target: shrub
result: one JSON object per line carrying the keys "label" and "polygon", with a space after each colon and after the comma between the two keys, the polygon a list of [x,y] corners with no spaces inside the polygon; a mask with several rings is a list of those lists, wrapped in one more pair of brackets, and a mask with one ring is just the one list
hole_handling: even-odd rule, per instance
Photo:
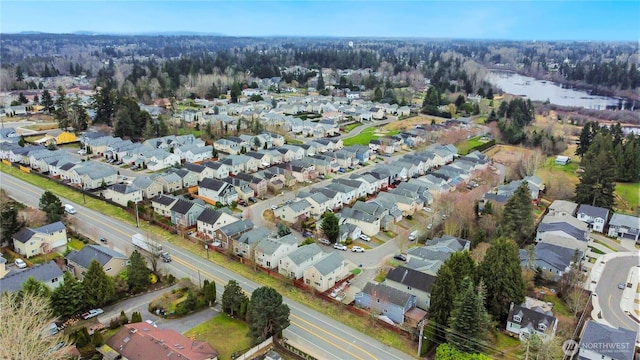
{"label": "shrub", "polygon": [[112,329],[117,329],[120,325],[119,319],[117,318],[112,318],[110,321],[109,328]]}

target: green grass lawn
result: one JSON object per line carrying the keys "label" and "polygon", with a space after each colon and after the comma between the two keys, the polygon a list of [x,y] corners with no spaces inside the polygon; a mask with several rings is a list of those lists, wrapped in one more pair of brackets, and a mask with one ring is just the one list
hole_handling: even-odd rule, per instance
{"label": "green grass lawn", "polygon": [[344,131],[347,133],[351,131],[355,128],[363,124],[359,123],[354,123],[352,124],[347,125],[344,127]]}
{"label": "green grass lawn", "polygon": [[469,139],[457,145],[456,146],[460,154],[465,154],[469,153],[469,150],[473,148],[482,144],[486,143],[488,141],[481,141],[481,136],[477,136]]}
{"label": "green grass lawn", "polygon": [[615,249],[609,245],[603,242],[598,240],[594,240],[595,243],[600,244],[600,245],[609,249],[614,252],[615,252],[619,251]]}
{"label": "green grass lawn", "polygon": [[196,138],[200,138],[202,134],[202,132],[201,130],[197,130],[194,128],[189,127],[187,128],[182,128],[178,129],[178,135],[184,135],[193,134]]}
{"label": "green grass lawn", "polygon": [[589,250],[590,248],[592,252],[598,254],[602,255],[605,254],[604,252],[597,248],[591,247],[589,245]]}
{"label": "green grass lawn", "polygon": [[76,238],[70,238],[70,240],[67,244],[67,246],[71,249],[76,250],[80,250],[86,246],[83,242]]}
{"label": "green grass lawn", "polygon": [[494,347],[502,351],[513,350],[517,349],[521,344],[520,340],[509,336],[501,332],[497,331],[493,333],[495,340],[492,344]]}
{"label": "green grass lawn", "polygon": [[231,355],[238,351],[245,350],[251,347],[251,340],[247,335],[249,331],[247,324],[238,320],[232,318],[221,312],[220,314],[188,331],[184,334],[188,337],[207,342],[213,346],[219,353],[218,359],[223,360],[231,359]]}
{"label": "green grass lawn", "polygon": [[376,130],[374,127],[371,127],[366,129],[359,134],[355,136],[348,138],[343,139],[344,146],[359,145],[367,145],[372,140],[380,138],[375,134]]}
{"label": "green grass lawn", "polygon": [[553,313],[557,315],[561,315],[570,317],[574,317],[574,316],[564,303],[562,300],[555,296],[548,294],[547,293],[544,297],[544,301],[553,303]]}
{"label": "green grass lawn", "polygon": [[629,208],[633,210],[637,210],[640,205],[640,183],[622,183],[618,182],[616,185],[615,193],[627,203]]}
{"label": "green grass lawn", "polygon": [[579,163],[575,162],[570,162],[569,164],[565,165],[559,165],[555,164],[555,157],[551,156],[553,157],[548,157],[545,161],[544,168],[546,168],[552,170],[565,172],[567,174],[572,176],[576,176],[576,171],[579,167]]}

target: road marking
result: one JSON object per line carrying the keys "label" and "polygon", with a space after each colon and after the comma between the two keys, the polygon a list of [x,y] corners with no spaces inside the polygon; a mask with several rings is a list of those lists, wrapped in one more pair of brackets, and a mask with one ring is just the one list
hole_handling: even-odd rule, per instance
{"label": "road marking", "polygon": [[[290,314],[290,318],[295,318],[301,322],[306,323],[306,326],[290,319],[290,323],[319,338],[349,354],[361,360],[364,359],[348,351],[327,339],[317,334],[306,329],[307,326],[312,327],[346,344],[350,344],[353,348],[358,349],[369,356],[373,359],[376,359],[376,357],[361,347],[343,339],[303,319],[296,315]],[[173,256],[173,259],[184,266],[193,270],[225,286],[229,281],[225,281],[219,277],[212,274],[205,270],[200,269],[193,265],[177,257]],[[251,293],[243,289],[243,291],[250,297]]]}
{"label": "road marking", "polygon": [[[611,302],[612,298],[612,294],[610,294],[608,301],[608,305],[610,309],[611,309],[613,314],[618,320],[622,325],[626,325],[624,321],[620,318],[616,312],[615,310],[614,312],[614,307],[612,307]],[[620,305],[619,303],[618,306]],[[622,299],[621,300],[622,302]]]}
{"label": "road marking", "polygon": [[[320,331],[329,335],[337,340],[349,345],[355,349],[358,349],[369,356],[373,359],[377,358],[361,347],[345,340],[299,317],[295,315],[290,315],[293,317]],[[191,264],[175,256],[175,253],[172,257],[172,259],[186,267],[209,277],[213,280],[217,280],[220,284],[227,284],[228,282],[204,270],[199,269]],[[299,323],[293,321],[289,321],[294,325],[303,330],[347,353],[358,359],[363,360],[363,358],[356,355],[333,342],[319,335],[308,330]],[[129,238],[130,235],[119,229],[100,220],[89,214],[82,214],[85,216]],[[17,182],[16,186],[36,195],[39,194]],[[250,297],[251,293],[243,289],[244,292]]]}

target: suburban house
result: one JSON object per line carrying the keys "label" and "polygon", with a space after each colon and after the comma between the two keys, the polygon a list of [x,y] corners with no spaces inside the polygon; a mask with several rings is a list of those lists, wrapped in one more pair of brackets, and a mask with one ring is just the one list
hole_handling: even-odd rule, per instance
{"label": "suburban house", "polygon": [[142,190],[143,198],[146,199],[152,199],[158,195],[163,194],[163,187],[161,183],[153,180],[147,176],[141,176],[134,179],[131,184],[141,190]]}
{"label": "suburban house", "polygon": [[279,238],[267,238],[259,242],[254,251],[254,257],[255,261],[259,266],[270,269],[276,269],[278,266],[279,260],[299,247],[300,240],[293,234],[289,234]]}
{"label": "suburban house", "polygon": [[223,226],[216,230],[214,230],[215,234],[215,240],[220,241],[223,248],[229,248],[232,241],[244,233],[252,229],[254,225],[252,221],[247,219],[234,222]]}
{"label": "suburban house", "polygon": [[143,197],[143,193],[141,189],[137,188],[137,187],[124,184],[114,184],[107,188],[103,193],[104,198],[109,199],[114,202],[124,207],[128,206],[129,202],[136,203],[142,201]]}
{"label": "suburban house", "polygon": [[589,319],[584,327],[578,349],[578,355],[579,359],[592,360],[634,360],[636,347],[635,345],[638,332],[622,328],[616,328],[590,320]]}
{"label": "suburban house", "polygon": [[506,331],[516,336],[520,339],[525,339],[534,334],[538,336],[544,341],[554,337],[557,327],[558,322],[556,317],[554,317],[550,309],[547,310],[541,306],[547,307],[547,304],[533,305],[528,306],[527,302],[532,303],[540,303],[539,301],[531,299],[521,305],[511,304],[507,320]]}
{"label": "suburban house", "polygon": [[318,192],[314,194],[307,193],[304,197],[299,194],[298,196],[304,198],[310,205],[309,210],[309,214],[317,219],[329,209],[330,201],[323,193]]}
{"label": "suburban house", "polygon": [[239,219],[223,211],[218,210],[208,207],[197,217],[197,232],[202,236],[207,239],[212,239],[214,236],[216,230],[226,225],[239,221]]}
{"label": "suburban house", "polygon": [[323,252],[321,248],[316,244],[309,244],[296,249],[279,260],[278,271],[283,276],[293,279],[298,279],[303,277],[303,270],[321,259]]}
{"label": "suburban house", "polygon": [[181,147],[176,147],[174,153],[179,156],[181,160],[189,162],[199,162],[213,158],[212,157],[213,146],[186,145]]}
{"label": "suburban house", "polygon": [[[56,263],[54,260],[40,265],[35,265],[22,271],[12,271],[8,273],[0,279],[0,292],[7,292],[16,293],[21,290],[23,285],[29,278],[33,278],[38,281],[46,285],[52,290],[53,290],[59,286],[64,282],[64,273]],[[2,257],[0,257],[0,265],[5,271],[6,260]]]}
{"label": "suburban house", "polygon": [[217,161],[207,161],[201,164],[208,168],[209,168],[212,173],[212,175],[206,177],[212,177],[218,179],[220,179],[228,177],[230,173],[230,170],[228,166]]}
{"label": "suburban house", "polygon": [[546,214],[538,225],[536,236],[536,242],[541,241],[543,235],[549,233],[560,236],[568,237],[587,242],[589,241],[589,228],[587,224],[572,216],[567,215],[563,216],[555,216]]}
{"label": "suburban house", "polygon": [[130,259],[125,255],[107,247],[96,245],[89,245],[78,251],[74,251],[66,256],[67,264],[67,270],[71,272],[77,279],[82,280],[92,261],[95,260],[99,263],[107,275],[112,277],[116,276],[126,269]]}
{"label": "suburban house", "polygon": [[320,292],[324,292],[335,286],[336,282],[348,275],[348,268],[345,258],[337,252],[333,252],[326,255],[314,264],[303,270],[303,278],[305,283]]}
{"label": "suburban house", "polygon": [[15,251],[19,254],[29,258],[38,255],[48,253],[59,247],[66,245],[67,239],[66,226],[60,221],[37,228],[24,228],[13,235],[13,243]]}
{"label": "suburban house", "polygon": [[577,255],[579,261],[584,255],[584,253],[576,249],[541,241],[535,245],[535,257],[531,259],[526,249],[520,249],[519,254],[522,267],[532,267],[533,269],[540,268],[542,272],[553,274],[554,278],[558,279],[566,272],[569,270]]}
{"label": "suburban house", "polygon": [[470,250],[470,242],[467,240],[446,235],[444,235],[440,238],[435,238],[429,241],[422,247],[418,247],[408,250],[407,255],[407,261],[405,267],[427,273],[435,276],[437,272],[444,262],[450,257],[453,252]]}
{"label": "suburban house", "polygon": [[241,180],[245,181],[253,191],[253,196],[259,197],[267,194],[268,188],[268,181],[257,176],[250,174],[242,173],[238,173],[240,174],[236,174],[235,178]]}
{"label": "suburban house", "polygon": [[237,154],[239,153],[241,148],[239,143],[226,139],[222,138],[224,139],[219,139],[214,142],[213,146],[217,151],[229,154]]}
{"label": "suburban house", "polygon": [[263,227],[259,227],[248,231],[239,236],[236,240],[233,241],[233,247],[234,251],[238,256],[246,258],[251,259],[253,254],[253,249],[257,246],[260,241],[269,237],[271,233],[270,229]]}
{"label": "suburban house", "polygon": [[155,213],[165,217],[171,217],[171,209],[178,199],[170,195],[166,195],[160,194],[152,199],[152,207]]}
{"label": "suburban house", "polygon": [[117,182],[117,171],[110,166],[92,161],[87,161],[76,165],[68,171],[69,179],[72,184],[78,184],[84,189],[95,189],[104,185],[108,186]]}
{"label": "suburban house", "polygon": [[352,208],[345,208],[340,212],[339,216],[344,219],[345,222],[350,223],[354,225],[359,227],[363,233],[369,236],[373,236],[377,234],[380,230],[380,218],[371,215],[359,210],[355,210]]}
{"label": "suburban house", "polygon": [[547,215],[556,216],[570,216],[575,217],[578,206],[578,204],[570,201],[562,200],[554,200],[549,206]]}
{"label": "suburban house", "polygon": [[163,193],[172,193],[183,188],[182,184],[182,180],[177,174],[169,172],[170,173],[157,174],[151,175],[150,178],[155,181],[161,184],[163,189]]}
{"label": "suburban house", "polygon": [[233,202],[238,200],[238,195],[236,191],[234,186],[224,181],[216,179],[210,178],[206,178],[200,182],[198,191],[198,195],[204,197],[209,200],[213,203],[219,202],[222,204],[229,204]]}
{"label": "suburban house", "polygon": [[255,193],[249,182],[236,177],[230,177],[225,178],[221,180],[233,186],[237,194],[238,198],[247,201],[251,197],[255,196]]}
{"label": "suburban house", "polygon": [[105,346],[100,349],[106,359],[112,359],[119,358],[131,360],[162,359],[207,360],[218,360],[218,352],[209,344],[203,341],[195,340],[170,329],[159,329],[145,322],[126,324],[107,341]]}
{"label": "suburban house", "polygon": [[182,187],[185,188],[189,188],[198,184],[199,178],[198,174],[194,172],[184,169],[171,169],[167,171],[173,173],[174,173],[180,177],[182,181]]}
{"label": "suburban house", "polygon": [[383,284],[416,296],[416,307],[426,311],[429,309],[430,303],[431,290],[436,277],[433,275],[422,272],[402,266],[400,266],[389,271]]}
{"label": "suburban house", "polygon": [[211,168],[203,165],[191,163],[188,162],[184,164],[182,168],[188,170],[197,174],[198,176],[198,181],[202,181],[205,178],[210,178],[214,177],[214,169]]}
{"label": "suburban house", "polygon": [[608,235],[613,237],[624,238],[634,240],[637,244],[640,240],[640,218],[633,216],[616,213],[614,213],[611,218],[609,222],[609,228]]}
{"label": "suburban house", "polygon": [[579,208],[577,212],[577,219],[581,221],[586,222],[589,226],[589,228],[596,232],[603,233],[604,229],[607,224],[609,216],[609,210],[605,208],[598,207],[582,204]]}
{"label": "suburban house", "polygon": [[282,220],[292,224],[296,223],[300,220],[304,220],[310,216],[311,204],[307,200],[303,199],[301,200],[281,207],[274,210],[274,215]]}
{"label": "suburban house", "polygon": [[358,307],[370,309],[386,317],[397,324],[404,324],[405,320],[405,314],[415,307],[417,302],[416,296],[409,293],[381,283],[379,284],[368,282],[362,290],[355,295],[355,302]]}
{"label": "suburban house", "polygon": [[[171,222],[177,226],[188,228],[196,225],[197,220],[200,215],[204,210],[205,206],[194,201],[190,201],[181,199],[177,199],[179,200],[172,206],[170,210],[171,216]],[[197,200],[201,202],[203,200]]]}

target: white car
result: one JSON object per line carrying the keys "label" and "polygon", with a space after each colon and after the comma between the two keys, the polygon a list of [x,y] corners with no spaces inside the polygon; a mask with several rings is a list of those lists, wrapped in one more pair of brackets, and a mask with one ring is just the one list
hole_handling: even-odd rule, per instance
{"label": "white car", "polygon": [[365,249],[359,246],[352,246],[351,251],[354,252],[364,252]]}
{"label": "white car", "polygon": [[93,309],[88,311],[88,312],[82,314],[82,318],[86,320],[97,316],[105,312],[102,309],[98,308],[97,309]]}
{"label": "white car", "polygon": [[347,246],[346,246],[342,244],[337,243],[335,244],[334,245],[334,249],[346,251],[347,250]]}
{"label": "white car", "polygon": [[150,320],[145,320],[145,324],[146,323],[156,328],[158,327],[156,323],[154,321]]}
{"label": "white car", "polygon": [[432,212],[432,209],[428,207],[424,209],[426,212]]}
{"label": "white car", "polygon": [[15,266],[21,269],[27,268],[27,264],[21,259],[19,258],[14,261]]}
{"label": "white car", "polygon": [[428,224],[427,227],[428,230],[431,230],[433,226],[431,225],[433,224]]}
{"label": "white car", "polygon": [[271,209],[274,210],[278,209],[279,208],[275,205],[271,205]]}
{"label": "white car", "polygon": [[369,242],[371,240],[369,236],[364,234],[362,234],[358,237],[362,240]]}
{"label": "white car", "polygon": [[86,155],[87,153],[86,149],[81,149],[76,152],[81,155]]}
{"label": "white car", "polygon": [[215,247],[221,247],[221,242],[217,240],[214,241],[210,244]]}

